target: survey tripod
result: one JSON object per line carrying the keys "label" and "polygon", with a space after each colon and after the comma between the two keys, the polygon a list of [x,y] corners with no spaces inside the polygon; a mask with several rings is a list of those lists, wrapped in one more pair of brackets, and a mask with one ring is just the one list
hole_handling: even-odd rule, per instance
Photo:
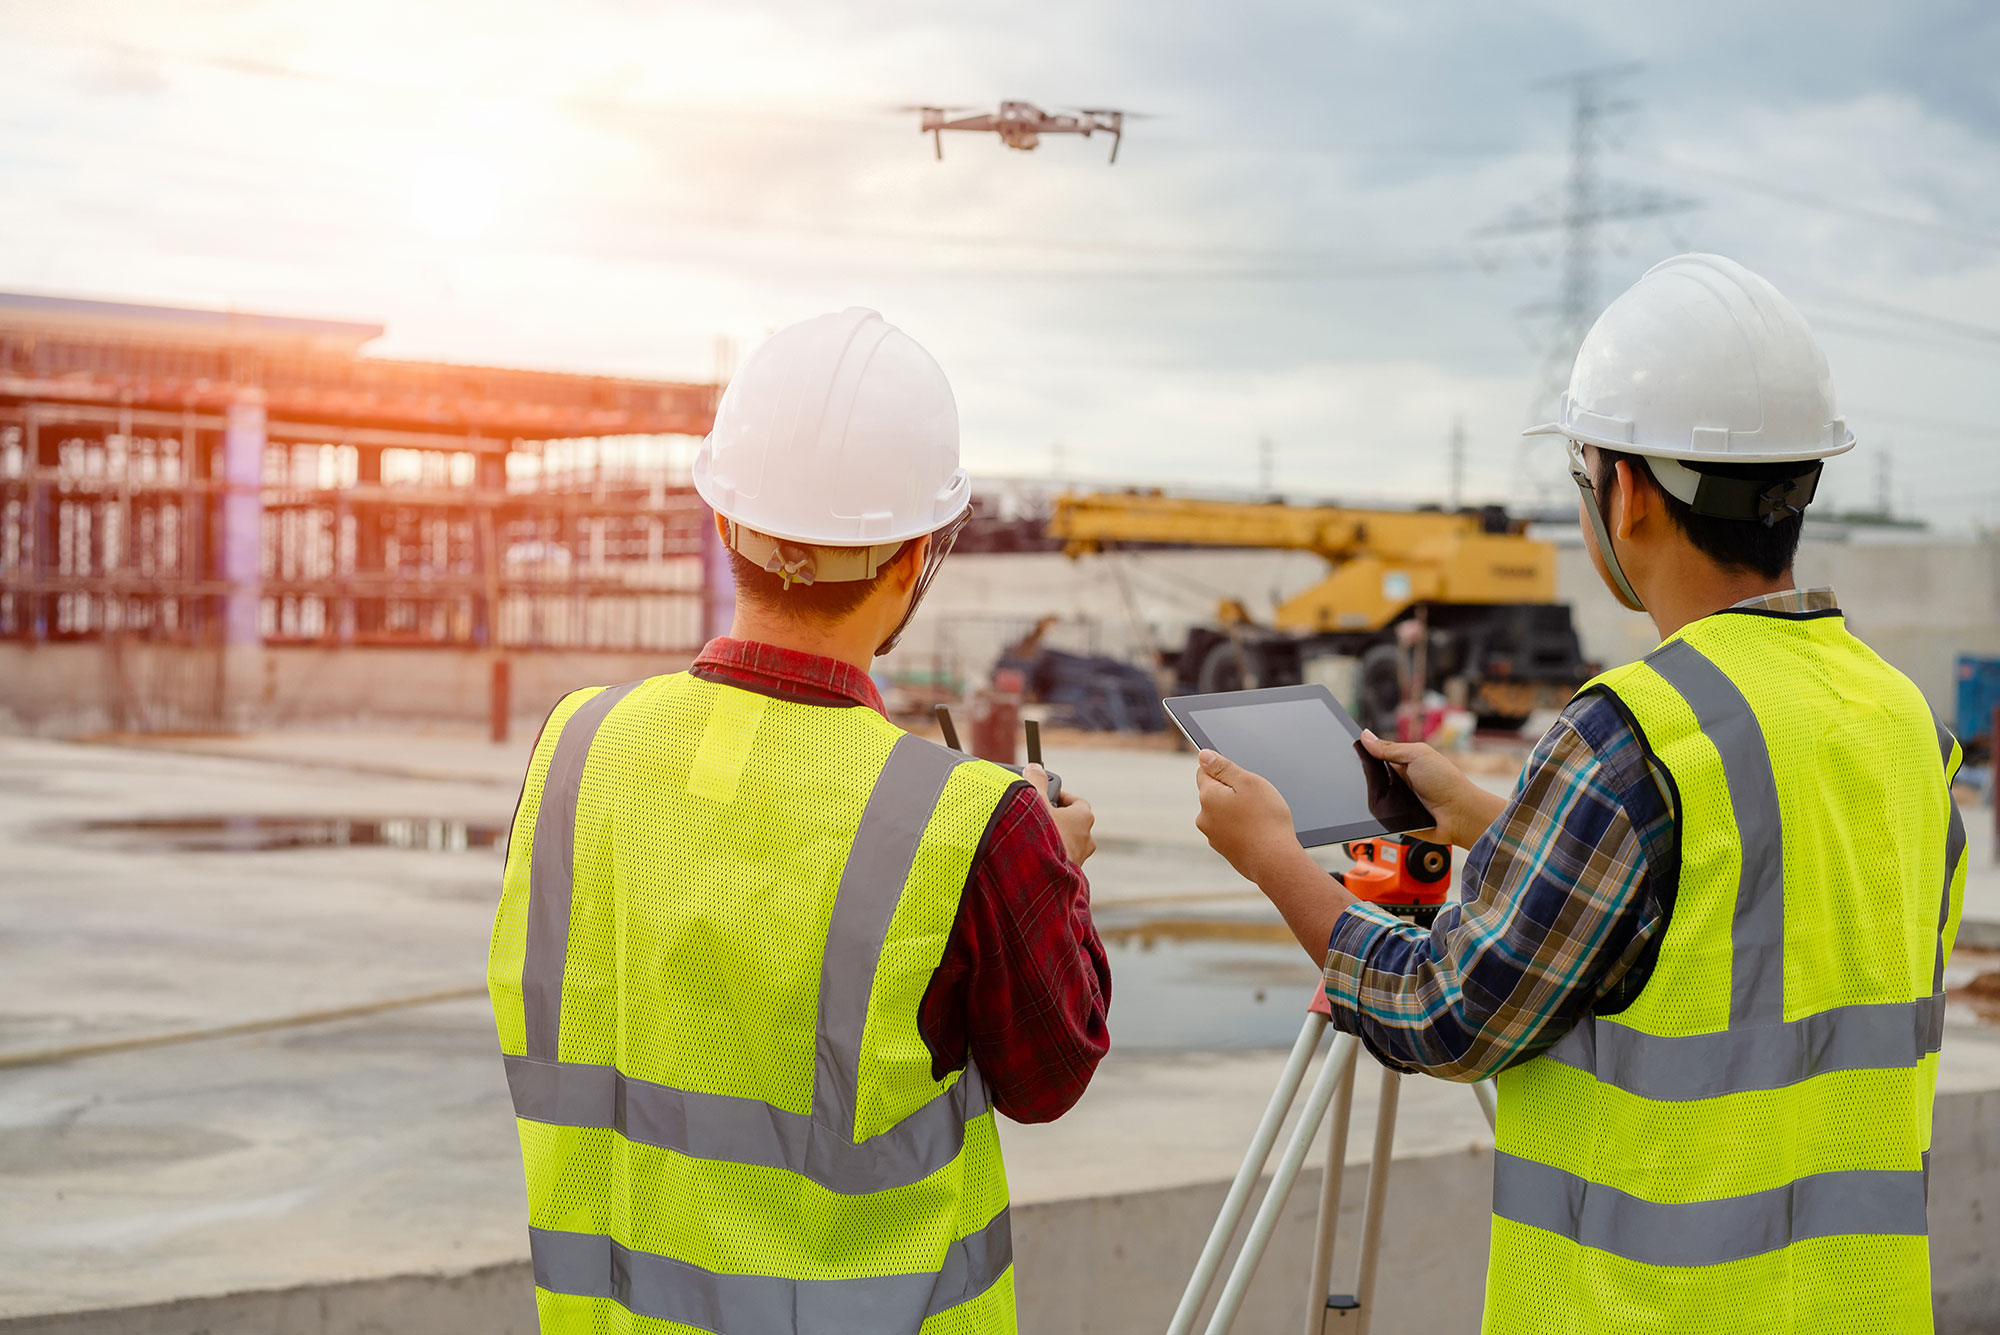
{"label": "survey tripod", "polygon": [[[1346,1335],[1367,1335],[1373,1316],[1375,1284],[1402,1075],[1383,1068],[1354,1289],[1347,1293],[1329,1293],[1359,1043],[1352,1034],[1337,1033],[1205,1330],[1206,1335],[1223,1335],[1231,1329],[1294,1185],[1312,1141],[1331,1106],[1327,1162],[1321,1187],[1304,1335],[1324,1335],[1331,1327]],[[1169,1327],[1167,1335],[1190,1335],[1251,1194],[1331,1020],[1325,989],[1316,987],[1306,1019]],[[1440,847],[1411,840],[1393,852],[1372,844],[1348,846],[1361,865],[1399,864]],[[1497,1113],[1490,1084],[1481,1082],[1470,1087],[1491,1129]],[[1392,906],[1368,893],[1351,873],[1340,879],[1363,897]],[[1426,923],[1436,908],[1426,905],[1429,912],[1405,914]]]}

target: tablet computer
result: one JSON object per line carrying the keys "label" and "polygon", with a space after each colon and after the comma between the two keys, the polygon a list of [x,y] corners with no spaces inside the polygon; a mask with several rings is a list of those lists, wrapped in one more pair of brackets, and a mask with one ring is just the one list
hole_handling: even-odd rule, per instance
{"label": "tablet computer", "polygon": [[1300,685],[1168,698],[1163,702],[1174,723],[1199,747],[1212,750],[1269,780],[1287,800],[1301,844],[1313,846],[1428,828],[1436,823],[1401,776],[1384,762],[1368,754],[1359,741],[1361,729],[1323,685]]}

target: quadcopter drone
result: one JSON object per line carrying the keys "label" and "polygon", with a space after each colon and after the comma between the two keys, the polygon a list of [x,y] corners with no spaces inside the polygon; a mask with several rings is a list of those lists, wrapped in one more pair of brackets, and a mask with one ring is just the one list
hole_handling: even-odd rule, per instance
{"label": "quadcopter drone", "polygon": [[1125,119],[1139,115],[1113,109],[1075,109],[1074,114],[1050,114],[1025,101],[1002,101],[998,114],[984,114],[954,119],[948,117],[972,108],[925,106],[903,108],[921,114],[920,132],[933,134],[937,158],[942,159],[942,131],[995,132],[1005,146],[1023,151],[1034,150],[1044,134],[1074,134],[1087,137],[1099,131],[1110,134],[1113,140],[1109,162],[1115,164]]}

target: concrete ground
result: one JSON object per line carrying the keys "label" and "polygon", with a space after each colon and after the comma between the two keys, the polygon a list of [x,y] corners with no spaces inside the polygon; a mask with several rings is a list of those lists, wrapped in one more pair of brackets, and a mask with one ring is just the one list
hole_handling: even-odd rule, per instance
{"label": "concrete ground", "polygon": [[[0,904],[0,1327],[24,1331],[526,1330],[524,1205],[510,1113],[482,988],[486,937],[500,870],[495,851],[312,847],[258,852],[160,851],[139,834],[82,829],[94,820],[266,814],[505,824],[533,730],[508,747],[460,734],[276,734],[116,746],[0,738],[0,855],[10,872]],[[1147,749],[1071,747],[1048,760],[1100,813],[1092,895],[1114,957],[1113,1053],[1076,1112],[1055,1125],[1002,1130],[1016,1200],[1024,1330],[1110,1331],[1158,1329],[1269,1092],[1316,974],[1256,892],[1242,885],[1193,832],[1192,757]],[[1477,1291],[1489,1136],[1468,1092],[1435,1081],[1404,1081],[1397,1173],[1433,1213],[1405,1218],[1386,1273],[1409,1290],[1407,1319],[1460,1324]],[[2000,1042],[1956,1007],[1941,1083],[1974,1162],[2000,1162],[1987,1132],[2000,1108]],[[1305,1181],[1244,1328],[1270,1329],[1304,1282],[1295,1257],[1312,1208]],[[1968,809],[1975,849],[1967,915],[2000,924],[1989,811]],[[1375,1073],[1365,1068],[1350,1160],[1366,1158]],[[1940,1226],[1940,1245],[1991,1271],[1992,1252]],[[1424,1270],[1424,1229],[1452,1245],[1449,1275]],[[1974,1211],[1998,1183],[1947,1172]],[[1954,979],[2000,963],[1966,954]]]}

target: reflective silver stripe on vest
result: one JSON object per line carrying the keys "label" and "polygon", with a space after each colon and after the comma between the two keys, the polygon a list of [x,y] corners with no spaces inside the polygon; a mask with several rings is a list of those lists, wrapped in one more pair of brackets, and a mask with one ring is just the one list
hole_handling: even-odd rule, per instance
{"label": "reflective silver stripe on vest", "polygon": [[[1591,1072],[1601,1081],[1653,1101],[1688,1101],[1736,1092],[1782,1088],[1831,1071],[1910,1068],[1941,1047],[1944,1017],[1942,990],[1942,933],[1951,873],[1966,837],[1954,803],[1947,861],[1946,906],[1941,910],[1936,994],[1909,1002],[1844,1006],[1788,1022],[1782,1021],[1782,831],[1768,751],[1745,698],[1712,662],[1682,641],[1674,641],[1645,660],[1687,699],[1721,756],[1744,855],[1733,925],[1732,1011],[1729,1030],[1688,1036],[1649,1035],[1609,1019],[1587,1016],[1546,1053],[1552,1060]],[[1773,982],[1777,989],[1775,1013],[1771,1019],[1745,1021],[1743,1010],[1769,1011],[1762,989]],[[1940,739],[1948,765],[1952,741],[1940,726]],[[1745,969],[1745,943],[1752,944],[1752,963]],[[1756,968],[1759,958],[1767,960],[1768,975]],[[1769,855],[1752,858],[1753,847]]]}
{"label": "reflective silver stripe on vest", "polygon": [[1609,1019],[1588,1016],[1545,1054],[1555,1061],[1593,1073],[1597,1080],[1651,1101],[1689,1101],[1737,1092],[1783,1088],[1825,1073],[1850,1070],[1911,1067],[1941,1046],[1944,1015],[1943,996],[1930,996],[1906,1003],[1863,1004],[1837,1008],[1785,1023],[1684,1036],[1651,1035]]}
{"label": "reflective silver stripe on vest", "polygon": [[915,1331],[925,1319],[974,1299],[999,1281],[1013,1261],[1008,1211],[1004,1208],[983,1229],[952,1244],[939,1272],[832,1280],[796,1280],[770,1276],[718,1273],[659,1255],[631,1250],[605,1236],[531,1229],[531,1254],[537,1287],[561,1294],[612,1299],[632,1313],[728,1335],[880,1335],[884,1332]]}
{"label": "reflective silver stripe on vest", "polygon": [[861,1049],[875,975],[893,916],[922,840],[953,769],[965,757],[905,733],[896,741],[865,807],[846,861],[828,927],[820,977],[813,1104],[815,1118],[837,1134],[851,1138],[855,1132]]}
{"label": "reflective silver stripe on vest", "polygon": [[1514,1222],[1552,1232],[1583,1245],[1646,1264],[1664,1266],[1715,1265],[1768,1253],[1811,1238],[1856,1234],[1922,1236],[1926,1231],[1924,1171],[1847,1170],[1808,1176],[1768,1190],[1718,1200],[1669,1204],[1653,1203],[1532,1160],[1497,1151],[1494,1213]]}
{"label": "reflective silver stripe on vest", "polygon": [[[1609,1018],[1588,1017],[1546,1053],[1554,1060],[1586,1070],[1601,1082],[1649,1100],[1668,1102],[1787,1087],[1830,1071],[1913,1068],[1941,1046],[1944,1012],[1942,991],[1910,1002],[1843,1006],[1786,1023],[1783,1019],[1783,884],[1781,819],[1769,752],[1747,700],[1710,660],[1678,640],[1646,659],[1683,697],[1720,755],[1743,854],[1733,918],[1730,1027],[1722,1032],[1682,1036],[1647,1035]],[[1501,1152],[1496,1154],[1494,1214],[1641,1263],[1666,1266],[1714,1265],[1771,1252],[1811,1238],[1853,1234],[1923,1236],[1929,1155],[1915,1171],[1847,1170],[1808,1176],[1768,1190],[1711,1201],[1657,1204],[1536,1161]],[[1956,853],[1947,851],[1946,900],[1940,919],[1939,951]],[[1961,826],[1947,840],[1962,851]]]}
{"label": "reflective silver stripe on vest", "polygon": [[573,883],[575,816],[584,763],[599,726],[612,709],[640,683],[634,682],[604,689],[578,707],[563,726],[545,776],[532,842],[530,884],[522,983],[526,1052],[532,1057],[554,1060],[559,1056],[559,1030]]}
{"label": "reflective silver stripe on vest", "polygon": [[531,1121],[585,1129],[612,1128],[630,1141],[700,1158],[797,1172],[831,1191],[852,1195],[891,1189],[922,1180],[952,1162],[962,1149],[966,1123],[986,1109],[989,1098],[976,1064],[970,1064],[955,1086],[880,1135],[856,1146],[847,1134],[811,1116],[776,1108],[756,1099],[692,1092],[630,1077],[610,1066],[549,1062],[508,1055],[506,1069],[516,1115]]}
{"label": "reflective silver stripe on vest", "polygon": [[1951,792],[1951,756],[1958,742],[1940,721],[1936,725],[1945,773],[1948,820],[1945,865],[1938,928],[1938,937],[1934,977],[1934,992],[1941,1001],[1944,991],[1944,933],[1949,921],[1953,884],[1958,866],[1966,851],[1967,835],[1961,813]]}
{"label": "reflective silver stripe on vest", "polygon": [[1782,820],[1770,754],[1755,713],[1740,690],[1712,661],[1684,641],[1676,639],[1643,660],[1682,696],[1694,713],[1702,731],[1719,753],[1741,848],[1739,881],[1732,919],[1731,1027],[1784,1022],[1784,918]]}
{"label": "reflective silver stripe on vest", "polygon": [[[967,1122],[990,1106],[989,1093],[974,1063],[952,1087],[879,1134],[857,1145],[853,1142],[861,1043],[875,974],[893,915],[951,771],[964,757],[907,734],[895,742],[867,801],[845,863],[829,923],[818,999],[813,1111],[793,1113],[754,1099],[698,1093],[630,1077],[610,1066],[552,1060],[534,1052],[505,1059],[517,1117],[555,1125],[616,1130],[633,1141],[695,1157],[791,1171],[846,1195],[885,1190],[918,1181],[949,1165],[962,1150]],[[581,776],[581,760],[559,786],[554,779],[564,754],[560,743],[538,817],[530,906],[545,891],[540,864],[544,828],[551,834],[550,847],[568,851]],[[558,1021],[564,950],[558,948],[542,956],[556,1000]],[[566,932],[570,890],[568,860],[564,860],[559,912]]]}

